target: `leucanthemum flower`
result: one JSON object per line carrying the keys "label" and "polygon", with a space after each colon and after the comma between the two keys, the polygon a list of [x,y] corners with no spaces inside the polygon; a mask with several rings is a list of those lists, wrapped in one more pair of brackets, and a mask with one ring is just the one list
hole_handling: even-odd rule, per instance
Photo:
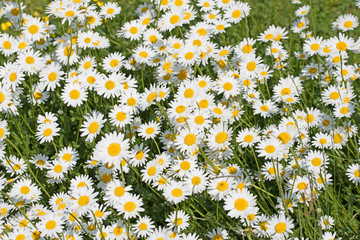
{"label": "leucanthemum flower", "polygon": [[226,149],[229,146],[232,134],[232,128],[227,126],[226,124],[216,124],[207,134],[207,139],[208,143],[207,144],[211,149],[216,150]]}
{"label": "leucanthemum flower", "polygon": [[345,15],[340,15],[336,20],[336,21],[332,23],[332,26],[334,30],[336,29],[340,30],[344,32],[352,30],[356,28],[359,24],[358,19],[355,15],[351,14],[343,14]]}
{"label": "leucanthemum flower", "polygon": [[144,146],[144,143],[139,144],[141,145],[136,145],[131,149],[131,153],[129,156],[129,161],[131,165],[136,167],[139,166],[143,166],[145,163],[149,154],[150,149],[146,146]]}
{"label": "leucanthemum flower", "polygon": [[115,2],[108,2],[101,6],[100,14],[106,19],[112,19],[121,12],[121,7]]}
{"label": "leucanthemum flower", "polygon": [[124,135],[121,133],[112,132],[114,133],[108,133],[99,141],[95,147],[94,152],[95,158],[101,160],[104,164],[107,163],[109,164],[119,162],[123,159],[123,157],[127,156],[129,147],[129,141],[128,139],[124,139]]}
{"label": "leucanthemum flower", "polygon": [[325,215],[320,217],[319,223],[321,226],[323,230],[328,230],[332,228],[334,224],[334,218],[331,216]]}
{"label": "leucanthemum flower", "polygon": [[238,23],[245,17],[249,15],[251,9],[248,3],[240,2],[235,2],[225,7],[227,8],[224,9],[224,16],[229,22],[234,23]]}
{"label": "leucanthemum flower", "polygon": [[42,220],[38,225],[38,230],[41,231],[41,236],[53,238],[55,238],[63,231],[63,227],[64,221],[63,216],[59,214],[49,214],[49,215],[42,219]]}
{"label": "leucanthemum flower", "polygon": [[57,58],[59,61],[60,62],[65,65],[72,65],[78,61],[79,57],[76,50],[75,45],[71,45],[70,43],[64,42],[66,43],[62,43],[57,46],[56,53]]}
{"label": "leucanthemum flower", "polygon": [[104,77],[99,79],[95,82],[94,89],[95,89],[99,96],[103,96],[104,98],[108,99],[112,97],[115,98],[120,96],[122,85],[120,81],[122,74],[120,73],[111,73],[108,77],[104,76]]}
{"label": "leucanthemum flower", "polygon": [[117,35],[120,37],[124,37],[131,40],[139,40],[145,28],[140,22],[136,20],[132,20],[132,21],[125,23]]}
{"label": "leucanthemum flower", "polygon": [[52,62],[52,63],[41,70],[39,76],[40,76],[40,80],[43,84],[43,86],[47,89],[45,90],[51,91],[53,90],[60,85],[60,81],[64,79],[63,77],[64,73],[61,69],[61,66],[58,64],[54,62]]}
{"label": "leucanthemum flower", "polygon": [[160,31],[172,30],[174,28],[183,24],[183,21],[181,16],[178,11],[175,11],[175,8],[174,10],[166,12],[159,20],[159,23]]}
{"label": "leucanthemum flower", "polygon": [[260,141],[258,145],[256,150],[258,153],[260,157],[265,157],[265,159],[277,159],[283,156],[284,152],[284,148],[279,140],[275,138],[271,138],[269,139],[268,139]]}
{"label": "leucanthemum flower", "polygon": [[256,197],[252,194],[246,189],[244,189],[241,191],[239,190],[231,192],[225,199],[225,202],[224,209],[228,211],[228,215],[233,218],[246,218],[249,214],[253,212],[256,205]]}
{"label": "leucanthemum flower", "polygon": [[39,18],[35,18],[32,17],[28,18],[27,19],[26,24],[23,25],[22,30],[22,34],[24,34],[24,37],[32,41],[37,41],[41,39],[42,38],[46,38],[47,32],[46,34],[46,29],[44,21],[43,23]]}
{"label": "leucanthemum flower", "polygon": [[150,121],[149,123],[145,123],[141,125],[140,126],[138,130],[139,136],[143,137],[145,139],[154,139],[159,132],[160,134],[160,124],[154,121]]}
{"label": "leucanthemum flower", "polygon": [[69,83],[64,86],[61,96],[62,100],[64,101],[66,105],[74,107],[81,106],[83,103],[87,98],[87,93],[83,86],[78,83],[74,83],[74,84]]}
{"label": "leucanthemum flower", "polygon": [[30,163],[31,161],[36,167],[40,169],[40,170],[45,169],[49,167],[49,157],[45,155],[41,154],[36,154],[30,159]]}
{"label": "leucanthemum flower", "polygon": [[261,138],[260,139],[259,132],[255,129],[251,129],[247,128],[242,130],[237,134],[236,142],[242,147],[250,147],[254,146],[257,142],[259,142]]}
{"label": "leucanthemum flower", "polygon": [[123,214],[124,219],[128,219],[136,217],[140,214],[139,213],[144,211],[144,208],[142,208],[143,204],[143,202],[141,198],[139,196],[131,194],[129,194],[120,200],[120,205],[117,205],[114,207],[118,210],[120,214]]}
{"label": "leucanthemum flower", "polygon": [[229,193],[235,189],[236,185],[234,178],[221,176],[218,178],[216,178],[210,181],[208,185],[208,189],[207,191],[211,198],[218,201],[219,200],[221,200],[227,197]]}
{"label": "leucanthemum flower", "polygon": [[295,15],[299,17],[308,15],[310,11],[310,7],[309,5],[305,5],[300,7],[295,11]]}
{"label": "leucanthemum flower", "polygon": [[50,164],[49,165],[47,169],[47,176],[51,179],[47,180],[52,183],[59,183],[63,181],[65,177],[64,176],[68,171],[70,165],[65,162],[64,160],[58,159],[56,160],[55,160]]}
{"label": "leucanthemum flower", "polygon": [[140,217],[136,223],[137,224],[134,224],[132,229],[137,236],[142,237],[146,237],[150,235],[155,227],[153,222],[150,217],[146,216],[144,217]]}
{"label": "leucanthemum flower", "polygon": [[191,154],[195,152],[199,148],[199,144],[201,143],[203,138],[203,134],[201,132],[197,131],[193,131],[189,129],[185,129],[181,131],[180,131],[179,135],[176,137],[175,144],[177,145],[181,152],[186,152]]}
{"label": "leucanthemum flower", "polygon": [[186,179],[185,178],[185,183],[190,186],[191,186],[191,189],[192,193],[199,193],[203,192],[206,188],[208,184],[208,175],[204,170],[197,168],[195,168],[188,173]]}
{"label": "leucanthemum flower", "polygon": [[144,45],[143,46],[139,45],[133,52],[135,53],[133,54],[135,61],[136,61],[141,64],[149,64],[152,58],[153,57],[155,56],[155,52],[148,46]]}
{"label": "leucanthemum flower", "polygon": [[32,49],[28,49],[28,50],[21,52],[18,56],[17,62],[22,68],[26,73],[33,74],[39,71],[45,66],[44,61],[44,59],[39,51],[35,51]]}
{"label": "leucanthemum flower", "polygon": [[15,63],[8,62],[1,66],[0,67],[0,78],[3,79],[3,83],[8,85],[12,87],[10,88],[15,88],[23,81],[25,76],[23,72],[22,67]]}
{"label": "leucanthemum flower", "polygon": [[216,83],[216,86],[214,90],[216,90],[219,94],[223,93],[226,99],[237,96],[240,92],[240,88],[239,81],[233,77],[231,76],[221,76]]}
{"label": "leucanthemum flower", "polygon": [[185,200],[190,195],[190,191],[189,187],[182,182],[171,182],[170,184],[166,185],[165,192],[164,190],[164,195],[167,200],[173,204],[176,204]]}
{"label": "leucanthemum flower", "polygon": [[113,109],[112,108],[109,114],[109,117],[111,124],[120,128],[126,126],[126,125],[131,123],[133,119],[133,116],[129,110],[123,105],[115,105]]}
{"label": "leucanthemum flower", "polygon": [[260,114],[263,118],[271,117],[274,114],[278,112],[278,108],[275,103],[272,100],[268,100],[263,102],[259,100],[255,101],[255,102],[253,106],[255,115],[256,114]]}
{"label": "leucanthemum flower", "polygon": [[36,137],[40,143],[49,142],[53,141],[54,137],[59,135],[60,128],[59,128],[57,123],[55,122],[45,122],[47,123],[40,124],[37,128]]}
{"label": "leucanthemum flower", "polygon": [[18,180],[12,187],[10,194],[12,196],[22,198],[26,200],[35,201],[39,200],[39,199],[41,196],[41,192],[39,188],[34,184],[32,183],[30,179],[26,179],[22,180]]}
{"label": "leucanthemum flower", "polygon": [[92,142],[100,132],[106,120],[105,121],[104,116],[102,113],[95,111],[90,114],[86,116],[85,115],[85,120],[82,125],[81,132],[81,137],[87,136],[86,137],[86,141]]}
{"label": "leucanthemum flower", "polygon": [[103,60],[103,65],[102,65],[105,71],[112,72],[116,72],[120,70],[120,69],[124,64],[125,57],[119,52],[115,52],[111,53],[106,57]]}
{"label": "leucanthemum flower", "polygon": [[269,235],[276,239],[284,239],[288,237],[292,233],[292,229],[294,228],[293,220],[287,217],[283,214],[281,214],[277,216],[273,216],[269,221],[268,224],[268,228],[267,233],[268,231]]}
{"label": "leucanthemum flower", "polygon": [[185,229],[189,226],[189,222],[190,217],[187,213],[182,210],[178,210],[173,212],[167,217],[165,221],[167,222],[167,227],[171,228],[175,228],[179,231],[181,231]]}

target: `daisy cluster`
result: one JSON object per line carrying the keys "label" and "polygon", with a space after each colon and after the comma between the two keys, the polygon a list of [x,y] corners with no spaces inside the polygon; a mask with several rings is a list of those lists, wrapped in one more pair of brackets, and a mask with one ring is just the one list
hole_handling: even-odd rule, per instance
{"label": "daisy cluster", "polygon": [[[356,88],[360,68],[354,61],[360,50],[360,39],[354,39],[349,33],[358,27],[358,17],[350,14],[341,15],[333,23],[334,36],[326,38],[313,34],[309,20],[310,6],[294,0],[296,20],[287,28],[271,25],[257,36],[251,36],[248,26],[251,4],[233,0],[162,0],[137,5],[134,19],[122,21],[120,3],[83,0],[57,0],[50,2],[46,9],[47,16],[41,19],[26,13],[26,6],[20,1],[7,1],[0,4],[0,17],[12,23],[0,35],[1,64],[0,69],[0,155],[1,165],[0,188],[2,195],[0,206],[1,239],[23,239],[179,239],[239,239],[248,235],[258,239],[339,239],[347,233],[335,231],[334,207],[328,204],[332,191],[342,182],[357,188],[360,178],[358,127],[358,100]],[[289,44],[290,34],[300,38],[294,51]],[[241,25],[238,40],[227,37]]]}

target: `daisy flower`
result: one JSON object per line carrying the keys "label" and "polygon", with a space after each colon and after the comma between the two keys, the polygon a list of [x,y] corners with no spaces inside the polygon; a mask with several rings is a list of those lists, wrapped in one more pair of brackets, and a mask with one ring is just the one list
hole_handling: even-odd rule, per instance
{"label": "daisy flower", "polygon": [[150,217],[146,216],[144,217],[140,217],[136,223],[137,224],[134,224],[132,229],[137,236],[142,237],[146,237],[150,235],[153,231],[155,227],[153,222]]}
{"label": "daisy flower", "polygon": [[140,39],[145,28],[140,22],[136,20],[133,20],[129,22],[126,22],[118,33],[119,38],[120,37],[123,37],[132,40],[138,40]]}
{"label": "daisy flower", "polygon": [[73,191],[71,195],[74,200],[72,200],[73,206],[79,213],[80,214],[88,212],[91,208],[92,205],[97,204],[96,202],[96,198],[98,194],[99,193],[95,192],[93,188],[78,188],[80,189],[76,189],[76,191]]}
{"label": "daisy flower", "polygon": [[194,153],[199,148],[198,145],[202,142],[203,134],[198,131],[192,131],[189,129],[185,129],[181,131],[180,132],[175,141],[175,143],[179,148],[181,152]]}
{"label": "daisy flower", "polygon": [[190,190],[188,187],[188,186],[181,182],[173,182],[165,186],[166,187],[164,193],[165,198],[169,201],[174,204],[176,204],[185,200],[190,194]]}
{"label": "daisy flower", "polygon": [[270,117],[278,112],[278,108],[276,104],[276,103],[271,100],[268,100],[263,102],[259,100],[255,101],[255,102],[253,106],[255,115],[256,114],[260,114],[263,118],[267,118]]}
{"label": "daisy flower", "polygon": [[284,148],[279,140],[275,138],[271,138],[269,139],[268,139],[260,141],[258,145],[256,150],[258,153],[260,157],[265,157],[265,159],[277,159],[283,156],[284,152]]}
{"label": "daisy flower", "polygon": [[37,41],[41,39],[42,38],[46,38],[46,29],[44,21],[43,23],[39,18],[35,18],[32,17],[28,18],[27,19],[26,24],[23,25],[22,30],[22,34],[24,34],[24,37],[32,41]]}
{"label": "daisy flower", "polygon": [[95,111],[92,112],[92,113],[86,116],[85,115],[85,120],[82,125],[81,128],[81,137],[87,136],[86,137],[86,141],[91,142],[95,139],[98,134],[100,133],[101,129],[106,121],[103,114],[99,112]]}
{"label": "daisy flower", "polygon": [[326,167],[328,163],[328,158],[326,154],[316,150],[310,150],[307,155],[305,159],[308,161],[308,166],[310,171],[314,173],[320,173],[320,171],[326,169]]}
{"label": "daisy flower", "polygon": [[234,97],[240,94],[240,88],[239,81],[234,78],[230,76],[222,76],[224,77],[220,77],[216,83],[216,86],[214,90],[216,90],[219,94],[223,93],[226,99],[229,99],[230,97]]}
{"label": "daisy flower", "polygon": [[163,167],[160,166],[159,162],[158,162],[155,160],[154,160],[147,163],[144,169],[141,170],[142,178],[143,181],[146,182],[153,182],[157,180],[159,176],[162,171]]}
{"label": "daisy flower", "polygon": [[322,51],[323,41],[322,37],[311,37],[307,39],[306,38],[303,50],[304,51],[311,56],[312,56]]}
{"label": "daisy flower", "polygon": [[111,53],[106,57],[103,59],[103,63],[102,65],[105,71],[110,72],[116,72],[120,70],[120,69],[124,64],[125,57],[119,52],[115,52]]}
{"label": "daisy flower", "polygon": [[136,145],[132,148],[129,161],[131,165],[136,167],[139,166],[143,166],[149,155],[149,153],[150,149],[148,147],[144,146],[144,143],[139,144],[141,145]]}
{"label": "daisy flower", "polygon": [[120,204],[115,206],[115,207],[119,212],[119,213],[124,215],[122,216],[126,219],[128,219],[136,217],[140,214],[139,213],[144,211],[144,208],[142,208],[143,204],[143,202],[141,198],[139,196],[131,194],[127,194],[125,197],[120,200]]}
{"label": "daisy flower", "polygon": [[49,215],[42,219],[40,223],[38,225],[38,230],[41,231],[41,235],[45,237],[56,238],[63,230],[64,221],[62,216],[59,214],[51,214],[53,215]]}
{"label": "daisy flower", "polygon": [[15,63],[17,62],[11,63],[12,62],[8,62],[3,65],[5,66],[0,66],[0,79],[1,77],[3,79],[3,83],[8,85],[12,87],[10,88],[15,88],[23,81],[25,76],[24,75],[22,68]]}
{"label": "daisy flower", "polygon": [[17,62],[22,68],[26,73],[33,74],[39,71],[45,66],[44,62],[44,58],[41,55],[41,53],[32,49],[29,49],[20,53],[19,53],[18,57]]}
{"label": "daisy flower", "polygon": [[196,168],[195,168],[188,173],[186,178],[185,181],[186,184],[191,187],[192,192],[196,194],[196,193],[200,193],[204,191],[206,188],[208,184],[208,176],[202,169]]}
{"label": "daisy flower", "polygon": [[[336,232],[332,233],[333,232],[324,232],[322,236],[322,240],[332,240],[336,239]],[[342,238],[337,238],[340,239]]]}
{"label": "daisy flower", "polygon": [[115,105],[113,109],[110,110],[109,116],[111,124],[118,127],[123,127],[132,122],[133,118],[132,114],[129,111],[124,105]]}
{"label": "daisy flower", "polygon": [[136,61],[141,64],[145,64],[148,65],[153,57],[155,56],[155,52],[148,46],[144,45],[140,45],[135,49],[133,50],[133,54],[135,61]]}
{"label": "daisy flower", "polygon": [[329,134],[320,132],[318,134],[317,132],[313,138],[312,142],[313,146],[314,146],[321,149],[328,148],[331,146],[331,136]]}
{"label": "daisy flower", "polygon": [[36,137],[40,143],[49,142],[53,141],[54,137],[59,135],[60,128],[59,128],[57,123],[55,122],[45,122],[47,123],[40,124],[37,128]]}
{"label": "daisy flower", "polygon": [[41,154],[36,154],[30,159],[30,163],[31,161],[35,166],[41,170],[43,169],[47,169],[49,166],[49,157],[45,155]]}
{"label": "daisy flower", "polygon": [[252,194],[246,189],[244,189],[241,191],[239,190],[231,192],[225,199],[224,202],[225,202],[224,209],[228,211],[228,215],[233,218],[245,218],[252,212],[253,212],[254,208],[256,205],[256,197]]}
{"label": "daisy flower", "polygon": [[251,129],[247,128],[242,130],[237,134],[236,142],[242,147],[253,147],[256,143],[260,141],[260,139],[261,139],[257,130],[255,129]]}
{"label": "daisy flower", "polygon": [[179,63],[186,67],[191,66],[195,64],[199,61],[199,57],[198,50],[195,46],[187,46],[185,45],[179,52],[178,59]]}
{"label": "daisy flower", "polygon": [[131,185],[127,186],[123,186],[121,182],[118,180],[112,180],[106,185],[105,192],[104,200],[109,203],[110,206],[114,206],[118,204],[120,204],[120,200],[128,195],[132,189]]}
{"label": "daisy flower", "polygon": [[83,85],[86,89],[93,90],[97,81],[100,81],[106,77],[105,75],[100,73],[95,70],[88,70],[84,72],[83,71],[80,75],[79,73],[78,79],[81,85]]}
{"label": "daisy flower", "polygon": [[96,67],[96,61],[94,57],[86,56],[82,58],[82,59],[79,63],[79,67],[78,71],[80,72],[84,72],[92,70]]}
{"label": "daisy flower", "polygon": [[230,192],[234,190],[236,186],[236,182],[235,182],[234,178],[230,178],[220,177],[221,178],[216,178],[210,181],[210,182],[208,185],[208,189],[207,191],[211,198],[217,201],[226,198]]}
{"label": "daisy flower", "polygon": [[56,51],[56,56],[59,61],[60,62],[65,65],[72,65],[77,62],[78,62],[79,58],[79,56],[74,46],[68,43],[62,43],[58,45]]}
{"label": "daisy flower", "polygon": [[175,228],[179,231],[182,231],[186,229],[189,225],[189,221],[190,217],[187,213],[182,210],[178,210],[178,211],[173,212],[167,217],[165,221],[167,222],[167,227],[173,229],[171,228]]}
{"label": "daisy flower", "polygon": [[320,217],[319,223],[321,226],[323,230],[328,230],[332,228],[334,224],[334,218],[331,216],[325,215]]}
{"label": "daisy flower", "polygon": [[52,183],[59,183],[63,181],[65,177],[64,176],[68,171],[70,165],[65,162],[65,161],[58,159],[60,160],[55,160],[50,164],[49,165],[47,169],[47,176],[51,179],[47,180]]}
{"label": "daisy flower", "polygon": [[120,80],[122,76],[122,74],[118,73],[110,73],[112,74],[107,77],[104,76],[104,77],[97,80],[95,83],[94,87],[99,96],[102,96],[107,99],[112,98],[110,97],[115,98],[120,96],[122,86]]}
{"label": "daisy flower", "polygon": [[43,84],[43,85],[48,91],[52,91],[57,87],[60,85],[60,80],[61,82],[64,78],[63,77],[64,73],[61,69],[61,66],[58,64],[54,62],[52,62],[52,63],[41,70],[39,76],[40,76],[40,80]]}
{"label": "daisy flower", "polygon": [[107,163],[112,164],[110,163],[120,162],[123,158],[124,157],[128,155],[129,144],[129,140],[128,139],[124,139],[124,135],[121,133],[112,132],[114,133],[108,133],[99,141],[95,147],[94,152],[95,158],[100,159],[103,163]]}
{"label": "daisy flower", "polygon": [[358,18],[355,15],[351,14],[343,14],[345,15],[340,15],[336,20],[336,21],[332,23],[333,28],[334,30],[336,29],[340,30],[344,32],[352,30],[356,28],[359,24]]}
{"label": "daisy flower", "polygon": [[66,105],[74,107],[81,106],[83,103],[87,98],[87,93],[85,89],[78,83],[73,84],[69,83],[64,86],[61,96],[62,100],[64,101]]}
{"label": "daisy flower", "polygon": [[218,124],[211,128],[210,130],[207,134],[207,139],[208,143],[207,144],[211,149],[215,150],[219,150],[227,148],[229,146],[232,134],[232,128],[229,127],[225,124]]}
{"label": "daisy flower", "polygon": [[12,187],[10,194],[12,196],[22,198],[26,200],[35,201],[39,200],[41,193],[40,189],[38,187],[32,183],[30,179],[26,179],[22,180],[18,180]]}
{"label": "daisy flower", "polygon": [[183,21],[179,12],[174,9],[174,10],[166,12],[159,20],[159,24],[160,30],[161,31],[171,30],[178,26],[181,26],[183,23]]}
{"label": "daisy flower", "polygon": [[271,237],[278,239],[283,239],[288,238],[291,233],[292,233],[292,229],[294,228],[293,220],[287,217],[283,214],[281,214],[277,216],[274,216],[269,220],[268,225],[268,229],[267,231]]}
{"label": "daisy flower", "polygon": [[295,15],[299,17],[308,15],[310,11],[310,7],[309,5],[305,5],[300,7],[295,11]]}
{"label": "daisy flower", "polygon": [[63,161],[71,167],[75,166],[78,159],[79,159],[78,155],[79,156],[78,152],[73,148],[69,146],[70,147],[65,147],[60,150],[58,156],[59,159]]}
{"label": "daisy flower", "polygon": [[273,180],[280,176],[284,175],[282,174],[284,173],[282,164],[279,164],[277,161],[275,165],[275,163],[271,161],[267,161],[269,162],[265,162],[265,163],[261,169],[261,172],[264,177],[265,180]]}
{"label": "daisy flower", "polygon": [[154,121],[150,121],[149,123],[145,123],[141,125],[140,126],[138,130],[139,136],[140,136],[147,140],[148,139],[153,139],[157,136],[156,135],[160,133],[160,124]]}
{"label": "daisy flower", "polygon": [[6,57],[10,55],[15,52],[15,45],[16,41],[14,37],[10,35],[5,33],[5,34],[0,35],[0,49],[1,51]]}
{"label": "daisy flower", "polygon": [[121,12],[121,7],[115,2],[107,2],[102,6],[100,10],[100,14],[106,19],[112,19]]}
{"label": "daisy flower", "polygon": [[339,119],[346,117],[347,118],[351,117],[351,116],[354,112],[355,108],[354,107],[351,103],[347,103],[343,104],[337,104],[335,107],[334,112],[334,116]]}
{"label": "daisy flower", "polygon": [[347,50],[353,50],[355,42],[353,38],[347,36],[341,33],[340,32],[339,36],[331,38],[328,43],[330,49],[335,51],[344,52]]}
{"label": "daisy flower", "polygon": [[240,22],[243,18],[249,15],[251,9],[248,3],[239,2],[235,2],[231,4],[227,5],[224,11],[224,17],[230,22],[235,24]]}
{"label": "daisy flower", "polygon": [[218,228],[211,230],[213,231],[210,231],[205,235],[209,238],[213,240],[227,240],[229,236],[228,237],[228,232],[225,230],[219,227],[216,227]]}

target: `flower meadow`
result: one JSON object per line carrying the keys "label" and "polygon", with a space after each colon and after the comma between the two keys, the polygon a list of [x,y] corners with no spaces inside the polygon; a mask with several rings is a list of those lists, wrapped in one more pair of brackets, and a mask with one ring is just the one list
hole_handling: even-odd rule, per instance
{"label": "flower meadow", "polygon": [[[327,16],[330,32],[318,31],[313,10],[315,1],[286,0],[293,17],[291,22],[277,24],[265,21],[266,28],[261,31],[252,11],[262,3],[251,1],[223,0],[175,0],[135,1],[134,11],[129,14],[127,3],[122,1],[59,0],[49,1],[41,16],[22,1],[5,0],[0,3],[1,30],[0,37],[0,192],[0,239],[9,240],[147,239],[152,240],[220,240],[233,239],[318,240],[359,239],[360,190],[359,135],[360,54],[359,21],[355,14],[337,11],[335,16]],[[359,11],[360,1],[350,1],[348,8]]]}

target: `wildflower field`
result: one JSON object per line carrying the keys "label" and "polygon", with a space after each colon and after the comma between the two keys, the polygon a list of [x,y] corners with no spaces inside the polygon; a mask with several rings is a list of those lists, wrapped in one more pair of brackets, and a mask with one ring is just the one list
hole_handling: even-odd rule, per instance
{"label": "wildflower field", "polygon": [[317,240],[360,239],[360,161],[360,138],[359,134],[360,114],[360,36],[359,32],[360,0],[156,0],[152,1],[48,0],[1,0],[0,5],[0,192],[0,240],[76,240],[80,239],[123,240],[219,240],[234,239]]}

